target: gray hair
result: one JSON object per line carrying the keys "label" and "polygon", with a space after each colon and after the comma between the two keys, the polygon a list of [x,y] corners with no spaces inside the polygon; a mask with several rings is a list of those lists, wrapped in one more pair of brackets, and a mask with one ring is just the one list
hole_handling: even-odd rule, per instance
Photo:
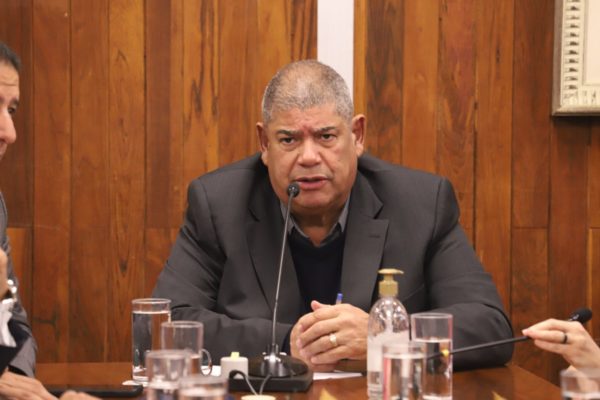
{"label": "gray hair", "polygon": [[21,63],[19,57],[4,43],[0,41],[0,64],[6,64],[12,66],[19,73]]}
{"label": "gray hair", "polygon": [[349,123],[353,117],[353,105],[348,88],[343,78],[332,68],[315,60],[304,60],[288,64],[278,71],[269,82],[265,90],[262,102],[262,118],[265,125],[271,121],[274,111],[285,111],[296,108],[302,110],[326,104],[334,104],[338,114]]}

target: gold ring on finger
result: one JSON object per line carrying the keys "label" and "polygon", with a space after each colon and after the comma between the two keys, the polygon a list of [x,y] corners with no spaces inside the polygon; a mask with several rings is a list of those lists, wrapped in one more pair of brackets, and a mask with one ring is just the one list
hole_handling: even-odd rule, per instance
{"label": "gold ring on finger", "polygon": [[337,338],[335,334],[336,333],[330,333],[329,336],[329,340],[332,345],[334,348],[338,346]]}

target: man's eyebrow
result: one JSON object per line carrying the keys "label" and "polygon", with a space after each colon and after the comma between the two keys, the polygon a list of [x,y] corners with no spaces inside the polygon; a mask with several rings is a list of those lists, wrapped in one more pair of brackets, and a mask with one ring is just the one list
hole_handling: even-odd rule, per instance
{"label": "man's eyebrow", "polygon": [[[280,129],[275,132],[278,134],[289,135],[287,136],[301,135],[303,132],[300,130],[294,130]],[[326,127],[319,128],[313,131],[314,134],[320,134],[325,133],[332,130],[334,130],[337,128],[334,126],[324,126]]]}
{"label": "man's eyebrow", "polygon": [[325,133],[332,130],[334,130],[337,128],[334,126],[328,126],[317,129],[313,132],[319,134]]}
{"label": "man's eyebrow", "polygon": [[302,131],[298,130],[294,130],[278,129],[276,132],[276,134],[281,134],[291,136],[297,135],[301,135],[302,133]]}

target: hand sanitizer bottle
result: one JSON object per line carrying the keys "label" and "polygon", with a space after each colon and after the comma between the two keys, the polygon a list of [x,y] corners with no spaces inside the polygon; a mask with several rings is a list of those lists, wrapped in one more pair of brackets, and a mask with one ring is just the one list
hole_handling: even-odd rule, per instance
{"label": "hand sanitizer bottle", "polygon": [[378,271],[384,277],[379,283],[379,298],[370,311],[368,326],[367,353],[367,388],[369,400],[382,399],[382,344],[389,342],[409,342],[409,318],[406,309],[397,298],[398,292],[398,284],[394,279],[394,275],[404,273],[397,269],[387,268]]}

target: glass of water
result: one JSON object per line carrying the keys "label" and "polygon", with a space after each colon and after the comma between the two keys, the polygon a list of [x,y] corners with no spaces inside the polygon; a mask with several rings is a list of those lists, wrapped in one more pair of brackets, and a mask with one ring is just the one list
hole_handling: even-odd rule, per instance
{"label": "glass of water", "polygon": [[160,349],[160,329],[162,322],[170,321],[170,300],[157,298],[142,298],[132,300],[132,354],[133,352],[132,376],[133,380],[139,382],[143,382],[147,381],[145,360],[147,351]]}
{"label": "glass of water", "polygon": [[178,400],[226,400],[228,387],[227,384],[227,378],[219,376],[208,376],[200,374],[196,374],[181,379],[179,386]]}
{"label": "glass of water", "polygon": [[191,366],[191,374],[201,373],[206,375],[210,375],[212,368],[212,360],[209,352],[203,348],[203,323],[196,321],[189,321],[182,320],[178,321],[171,321],[163,322],[161,326],[161,332],[160,341],[162,349],[175,349],[188,350],[192,353]]}
{"label": "glass of water", "polygon": [[190,352],[183,350],[151,350],[146,355],[146,372],[148,381],[146,391],[146,400],[173,400],[177,399],[177,392],[179,385],[181,379],[189,374],[190,360]]}
{"label": "glass of water", "polygon": [[416,342],[393,342],[385,342],[382,347],[382,390],[383,400],[422,400],[422,395],[423,375],[425,351],[424,344]]}
{"label": "glass of water", "polygon": [[453,318],[451,314],[430,312],[426,313],[411,314],[411,340],[425,344],[425,361],[423,395],[423,399],[430,400],[448,400],[452,399],[452,356],[450,353],[452,350],[452,342]]}
{"label": "glass of water", "polygon": [[578,370],[571,368],[561,371],[560,375],[561,389],[563,400],[600,400],[600,369],[584,369]]}

